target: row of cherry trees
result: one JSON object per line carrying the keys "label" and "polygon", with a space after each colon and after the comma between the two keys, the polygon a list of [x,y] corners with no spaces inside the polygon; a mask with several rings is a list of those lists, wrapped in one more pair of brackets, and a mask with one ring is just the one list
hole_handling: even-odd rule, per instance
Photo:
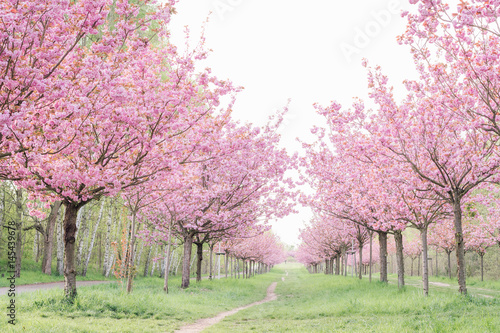
{"label": "row of cherry trees", "polygon": [[[340,243],[345,242],[344,236],[349,234],[361,250],[372,232],[379,238],[381,281],[387,281],[387,234],[394,235],[398,266],[398,286],[404,286],[403,233],[408,226],[420,231],[423,256],[423,293],[428,294],[427,233],[430,225],[452,219],[454,228],[453,235],[456,254],[459,292],[467,293],[464,260],[466,246],[480,247],[498,241],[500,230],[495,212],[498,202],[493,198],[499,178],[500,158],[498,146],[500,132],[496,123],[499,101],[498,61],[497,51],[499,36],[496,21],[500,12],[500,3],[489,1],[462,1],[455,11],[440,1],[431,0],[411,1],[418,4],[418,13],[403,13],[408,19],[407,31],[397,39],[411,48],[419,78],[405,81],[407,95],[399,101],[395,96],[387,78],[379,67],[370,67],[365,60],[363,64],[368,70],[369,95],[375,107],[370,111],[361,100],[356,100],[351,109],[344,109],[337,103],[324,107],[316,105],[317,112],[324,116],[329,129],[313,128],[317,138],[315,143],[303,145],[305,152],[302,164],[306,171],[302,177],[314,190],[314,195],[302,197],[303,203],[313,208],[321,228]],[[475,219],[474,227],[470,225],[468,246],[464,240],[464,219]]]}
{"label": "row of cherry trees", "polygon": [[[5,227],[9,221],[17,220],[23,224],[20,234],[20,251],[16,253],[16,277],[23,276],[25,267],[32,264],[23,262],[28,259],[40,264],[42,272],[49,275],[64,275],[62,218],[64,217],[64,207],[59,207],[56,201],[51,207],[45,208],[43,202],[28,201],[26,191],[17,188],[10,182],[2,182],[0,188],[0,257],[5,258],[8,251],[7,233]],[[130,213],[125,201],[120,197],[100,199],[81,208],[77,214],[76,255],[76,265],[77,275],[85,277],[88,273],[101,274],[106,277],[115,275],[122,281],[127,282],[128,273],[126,266],[130,241],[131,222]],[[274,235],[266,233],[253,238],[233,238],[231,242],[208,243],[210,250],[204,250],[201,257],[205,263],[200,273],[213,277],[213,267],[218,264],[212,260],[214,256],[219,256],[222,252],[222,266],[223,274],[235,276],[243,271],[244,262],[252,261],[258,267],[257,271],[263,272],[276,263],[275,260],[283,256],[282,244]],[[182,269],[181,265],[183,253],[182,238],[174,235],[171,242],[157,242],[139,238],[135,241],[132,271],[134,275],[140,274],[146,276],[159,275],[168,279],[167,273],[176,275]],[[246,256],[239,256],[238,247],[240,243],[245,249]],[[153,229],[152,224],[146,223],[138,226],[139,230],[145,228]],[[191,268],[196,260],[191,259]],[[170,245],[170,256],[166,256]]]}
{"label": "row of cherry trees", "polygon": [[[330,222],[323,225],[313,222],[311,226],[304,229],[300,235],[302,242],[295,255],[298,261],[304,264],[313,274],[324,270],[325,274],[348,275],[349,267],[361,279],[363,274],[368,275],[370,283],[372,279],[372,269],[376,269],[380,260],[378,244],[368,240],[361,248],[355,234],[350,234],[348,230],[342,230],[343,225],[339,224],[335,225]],[[433,254],[428,250],[428,258],[433,258],[433,263],[428,265],[437,276],[438,268],[438,262],[452,279],[452,266],[451,255],[455,249],[453,220],[446,220],[442,222],[430,225],[428,232],[428,246],[433,248]],[[482,281],[484,278],[484,258],[489,248],[496,247],[497,243],[488,235],[489,230],[480,230],[485,224],[476,225],[468,221],[464,226],[465,253],[474,253],[481,261],[477,264],[471,261],[467,261],[468,275],[477,265]],[[422,247],[420,238],[408,233],[403,240],[403,254],[406,258],[405,265],[405,273],[414,276],[417,271],[420,276],[422,255]],[[390,235],[387,245],[387,256],[396,257],[396,244]],[[330,228],[341,228],[334,231],[330,238],[325,234],[325,230]],[[446,256],[442,262],[438,260],[440,252]],[[391,258],[392,265],[388,265],[388,269],[395,266],[396,260]],[[499,273],[497,269],[490,272],[494,277]],[[496,266],[495,261],[490,260],[490,265]],[[496,251],[491,251],[492,255]],[[416,262],[420,266],[415,266]]]}
{"label": "row of cherry trees", "polygon": [[[65,293],[70,299],[76,296],[75,247],[78,213],[87,204],[107,196],[123,196],[130,213],[130,237],[125,264],[128,275],[127,290],[131,290],[136,231],[139,222],[155,224],[154,238],[169,239],[171,232],[182,235],[185,246],[185,261],[189,262],[192,242],[201,244],[225,237],[247,237],[262,233],[269,218],[286,214],[290,208],[286,202],[284,173],[290,164],[286,152],[277,148],[279,137],[276,133],[282,114],[263,129],[237,124],[230,118],[231,107],[238,88],[213,76],[209,69],[199,70],[196,65],[207,56],[202,37],[198,46],[180,53],[169,39],[168,25],[176,0],[157,2],[153,0],[130,1],[124,0],[41,1],[25,0],[0,3],[3,24],[0,33],[0,173],[2,178],[12,180],[29,192],[31,200],[58,201],[64,206],[64,259]],[[183,288],[189,285],[189,266],[183,265]],[[222,106],[221,97],[231,100],[230,105]]]}

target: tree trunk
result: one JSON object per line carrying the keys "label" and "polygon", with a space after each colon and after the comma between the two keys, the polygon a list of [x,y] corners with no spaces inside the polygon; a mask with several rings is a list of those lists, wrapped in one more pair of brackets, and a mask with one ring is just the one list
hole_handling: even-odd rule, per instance
{"label": "tree trunk", "polygon": [[129,251],[127,259],[127,270],[126,270],[128,278],[127,281],[127,292],[131,294],[133,284],[133,280],[135,276],[134,257],[135,242],[136,234],[136,220],[137,212],[135,209],[132,213],[131,238],[130,237]]}
{"label": "tree trunk", "polygon": [[76,227],[75,240],[77,239],[81,224],[83,213],[84,215],[85,208],[83,207],[78,211],[76,221]]}
{"label": "tree trunk", "polygon": [[95,225],[90,244],[88,250],[87,256],[82,270],[82,276],[86,276],[87,271],[91,256],[94,245],[95,240],[100,222],[102,218],[105,200],[103,199],[101,203],[100,211]]}
{"label": "tree trunk", "polygon": [[15,258],[15,277],[18,278],[20,277],[21,268],[22,252],[21,245],[22,247],[22,231],[23,217],[22,194],[22,189],[16,189],[16,218],[17,220],[16,225],[17,233],[15,249],[16,249]]}
{"label": "tree trunk", "polygon": [[339,255],[338,261],[339,263],[339,273],[342,277],[344,274],[344,259],[342,251]]}
{"label": "tree trunk", "polygon": [[344,255],[345,262],[344,264],[345,276],[348,276],[348,255],[347,250]]}
{"label": "tree trunk", "polygon": [[77,296],[76,283],[76,276],[75,253],[75,237],[77,229],[76,224],[77,216],[78,212],[81,207],[73,204],[65,203],[64,230],[64,258],[65,294],[66,298],[72,300]]}
{"label": "tree trunk", "polygon": [[171,226],[172,222],[170,221],[169,220],[168,231],[168,235],[167,258],[167,262],[165,266],[165,271],[164,276],[165,274],[164,286],[164,290],[168,295],[168,280],[170,264],[171,241]]}
{"label": "tree trunk", "polygon": [[61,201],[55,201],[51,207],[51,211],[49,215],[47,227],[44,239],[44,252],[42,262],[42,273],[49,275],[51,275],[52,252],[53,246],[53,241],[54,229],[56,225],[59,209],[61,205]]}
{"label": "tree trunk", "polygon": [[[79,233],[78,230],[80,230],[84,233],[80,237],[78,243],[77,253],[76,264],[77,269],[82,267],[82,258],[84,251],[85,243],[84,241],[87,237],[88,239],[89,225],[91,214],[91,209],[88,209],[86,216],[82,216],[81,221],[79,226],[77,226],[77,234]],[[82,209],[79,211],[81,212],[84,210]],[[79,239],[76,237],[75,235],[75,239]]]}
{"label": "tree trunk", "polygon": [[383,282],[388,282],[387,273],[387,234],[386,232],[378,231],[380,252],[380,281]]}
{"label": "tree trunk", "polygon": [[484,253],[480,253],[480,257],[481,261],[480,260],[481,268],[481,281],[485,281],[483,280],[484,276],[484,264],[483,266]]}
{"label": "tree trunk", "polygon": [[401,231],[395,231],[394,236],[396,247],[396,260],[397,264],[398,284],[398,288],[403,288],[405,284],[404,277],[404,265],[403,244],[403,236]]}
{"label": "tree trunk", "polygon": [[100,231],[98,234],[99,241],[99,245],[98,262],[98,271],[102,269],[102,234]]}
{"label": "tree trunk", "polygon": [[212,244],[210,245],[209,246],[209,257],[210,255],[209,262],[209,279],[212,280],[213,278],[213,249],[214,245]]}
{"label": "tree trunk", "polygon": [[199,282],[200,282],[202,278],[202,269],[203,251],[203,243],[195,243],[197,247],[197,260],[196,281]]}
{"label": "tree trunk", "polygon": [[455,233],[456,247],[457,265],[459,292],[466,296],[467,293],[466,283],[465,266],[465,254],[463,234],[462,227],[462,214],[461,203],[457,198],[453,204],[454,221]]}
{"label": "tree trunk", "polygon": [[150,259],[152,251],[153,246],[150,246],[149,249],[148,254],[146,260],[144,271],[144,277],[147,277],[149,269],[150,261]]}
{"label": "tree trunk", "polygon": [[184,238],[184,247],[183,264],[182,279],[181,288],[185,289],[189,287],[190,279],[190,265],[191,253],[193,241],[193,237],[194,235],[190,233],[191,234],[187,234]]}
{"label": "tree trunk", "polygon": [[105,275],[109,274],[108,271],[109,263],[111,255],[111,235],[112,217],[113,215],[112,208],[110,205],[108,215],[108,219],[106,225],[106,232],[105,245],[104,254],[103,271],[103,275]]}
{"label": "tree trunk", "polygon": [[340,275],[340,255],[339,253],[336,257],[335,271],[335,275]]}
{"label": "tree trunk", "polygon": [[[151,277],[152,276],[153,276],[156,264],[156,262],[157,261],[153,260],[151,265],[151,269],[149,273]],[[156,258],[158,253],[158,244],[155,244],[154,255],[153,253],[154,258]]]}
{"label": "tree trunk", "polygon": [[374,232],[370,231],[370,237],[369,254],[369,280],[370,284],[372,280],[372,252],[373,248],[372,247],[373,233]]}
{"label": "tree trunk", "polygon": [[[76,221],[76,230],[74,238],[75,238],[75,242],[76,264],[76,269],[78,272],[78,269],[81,265],[81,258],[83,247],[83,241],[85,237],[85,235],[81,235],[79,236],[81,230],[82,232],[86,231],[86,222],[87,220],[84,215],[85,213],[86,207],[80,207],[82,208],[78,210]],[[82,222],[83,220],[83,224],[82,226]]]}
{"label": "tree trunk", "polygon": [[229,253],[226,249],[225,254],[225,276],[226,280],[228,277],[228,263],[229,265],[228,261],[229,261],[228,255],[229,257]]}
{"label": "tree trunk", "polygon": [[436,251],[435,266],[435,276],[437,277],[439,276],[438,271],[438,247],[436,247]]}
{"label": "tree trunk", "polygon": [[362,278],[362,255],[363,245],[364,245],[362,241],[360,240],[358,240],[359,252],[359,276],[358,276],[361,281]]}
{"label": "tree trunk", "polygon": [[64,275],[64,246],[63,227],[65,211],[64,206],[62,206],[62,211],[64,211],[58,219],[57,225],[56,226],[57,232],[56,236],[57,248],[56,246],[57,254],[56,252],[57,258],[57,264],[56,268],[58,273],[60,276]]}
{"label": "tree trunk", "polygon": [[448,271],[449,279],[453,278],[452,277],[451,272],[451,251],[446,250],[448,262]]}
{"label": "tree trunk", "polygon": [[427,228],[422,228],[424,229],[420,229],[422,248],[422,274],[423,290],[424,296],[428,296],[429,290],[428,259],[428,251],[427,232]]}

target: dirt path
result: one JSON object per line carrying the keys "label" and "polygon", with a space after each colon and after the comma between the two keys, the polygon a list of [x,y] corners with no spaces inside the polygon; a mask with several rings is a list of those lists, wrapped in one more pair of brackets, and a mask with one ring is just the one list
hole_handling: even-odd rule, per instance
{"label": "dirt path", "polygon": [[443,287],[449,287],[447,288],[451,287],[451,285],[446,283],[436,282],[429,282],[430,285],[438,286]]}
{"label": "dirt path", "polygon": [[195,323],[184,326],[174,332],[183,333],[191,333],[200,332],[208,327],[216,324],[222,320],[226,317],[234,314],[242,310],[258,305],[278,299],[274,291],[277,285],[277,282],[273,282],[267,289],[267,296],[263,300],[259,301],[237,308],[224,312],[220,313],[216,316],[211,318],[207,318],[199,320]]}
{"label": "dirt path", "polygon": [[[16,294],[27,292],[33,292],[39,290],[43,290],[55,288],[64,289],[64,281],[56,282],[42,283],[16,286],[15,290]],[[105,283],[110,283],[113,281],[77,281],[77,287],[81,287]],[[6,295],[10,288],[8,287],[0,287],[0,295]]]}
{"label": "dirt path", "polygon": [[[487,298],[494,298],[494,296],[478,293],[477,292],[477,291],[481,291],[488,292],[494,294],[500,294],[500,291],[496,290],[481,288],[471,286],[467,286],[467,288],[469,292],[473,292],[475,295]],[[457,288],[458,291],[458,286],[451,285],[446,283],[436,282],[429,281],[429,285],[444,288]],[[422,282],[420,281],[415,283],[415,281],[405,281],[405,284],[411,286],[422,288]],[[397,284],[397,282],[391,281],[388,283]]]}

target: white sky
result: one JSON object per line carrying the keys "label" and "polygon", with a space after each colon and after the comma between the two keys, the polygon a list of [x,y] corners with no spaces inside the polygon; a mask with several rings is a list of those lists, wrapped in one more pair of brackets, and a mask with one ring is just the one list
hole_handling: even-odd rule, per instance
{"label": "white sky", "polygon": [[[347,108],[355,95],[367,100],[367,85],[365,69],[361,65],[361,58],[367,58],[371,65],[381,65],[384,72],[389,75],[390,83],[398,85],[406,78],[415,78],[413,63],[408,47],[397,45],[396,36],[404,32],[407,21],[398,14],[403,9],[417,9],[405,0],[358,0],[354,1],[324,0],[182,0],[177,6],[177,13],[171,21],[172,41],[180,47],[184,44],[183,27],[188,24],[194,44],[200,34],[200,27],[212,10],[206,33],[206,47],[213,50],[204,66],[212,68],[214,74],[221,79],[228,79],[245,88],[238,96],[234,109],[235,118],[261,125],[265,123],[269,115],[286,105],[288,98],[292,100],[282,133],[282,144],[291,152],[299,150],[300,146],[296,141],[297,136],[304,141],[313,141],[309,129],[314,125],[322,125],[322,119],[316,114],[312,105],[316,102],[326,106],[334,99]],[[286,244],[298,244],[298,232],[311,217],[310,209],[297,206],[301,213],[276,221],[272,228]]]}

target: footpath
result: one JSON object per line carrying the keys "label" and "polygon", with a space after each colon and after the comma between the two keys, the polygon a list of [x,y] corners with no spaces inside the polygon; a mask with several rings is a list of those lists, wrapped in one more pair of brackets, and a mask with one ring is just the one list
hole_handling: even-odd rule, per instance
{"label": "footpath", "polygon": [[220,313],[214,317],[201,319],[194,323],[184,326],[174,332],[181,333],[194,333],[201,332],[205,329],[211,326],[216,324],[222,320],[226,317],[234,314],[242,310],[248,309],[248,308],[278,299],[274,291],[277,285],[277,282],[273,282],[267,289],[267,296],[263,300],[252,303],[245,306],[240,307],[224,312]]}

